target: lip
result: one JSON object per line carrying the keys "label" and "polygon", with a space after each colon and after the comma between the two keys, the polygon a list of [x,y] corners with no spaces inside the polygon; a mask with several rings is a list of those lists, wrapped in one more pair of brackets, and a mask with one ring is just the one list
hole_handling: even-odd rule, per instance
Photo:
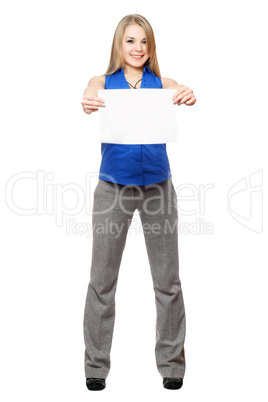
{"label": "lip", "polygon": [[132,55],[131,53],[131,56],[139,57],[143,57],[145,55],[134,55],[136,54]]}

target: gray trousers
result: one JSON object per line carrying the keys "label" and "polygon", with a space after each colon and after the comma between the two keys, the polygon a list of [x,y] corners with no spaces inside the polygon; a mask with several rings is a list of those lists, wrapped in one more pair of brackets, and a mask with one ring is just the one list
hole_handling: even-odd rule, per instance
{"label": "gray trousers", "polygon": [[115,296],[119,270],[128,230],[135,210],[138,209],[145,239],[155,295],[156,311],[156,336],[155,353],[157,369],[162,377],[184,378],[185,368],[185,358],[184,345],[186,328],[184,303],[179,272],[177,196],[171,179],[159,183],[146,186],[122,185],[106,181],[100,179],[94,192],[93,212],[92,216],[93,242],[91,271],[85,305],[83,327],[84,331],[85,351],[84,364],[86,377],[107,378],[110,368],[110,357],[115,317]]}

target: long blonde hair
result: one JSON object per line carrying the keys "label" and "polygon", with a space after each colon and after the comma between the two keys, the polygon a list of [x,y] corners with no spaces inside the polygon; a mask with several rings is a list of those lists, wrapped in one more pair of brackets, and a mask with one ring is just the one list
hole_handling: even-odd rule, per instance
{"label": "long blonde hair", "polygon": [[109,65],[105,74],[103,75],[108,75],[112,74],[119,69],[124,67],[125,64],[122,53],[122,46],[123,36],[126,29],[128,25],[138,24],[144,29],[146,37],[147,48],[150,55],[144,66],[148,66],[152,73],[161,78],[161,76],[156,53],[156,47],[154,35],[153,30],[150,24],[145,17],[138,14],[131,14],[122,18],[118,24],[114,34],[112,45]]}

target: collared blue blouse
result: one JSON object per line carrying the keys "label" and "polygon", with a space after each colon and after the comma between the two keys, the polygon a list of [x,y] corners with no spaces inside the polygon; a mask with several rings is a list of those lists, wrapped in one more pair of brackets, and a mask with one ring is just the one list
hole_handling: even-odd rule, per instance
{"label": "collared blue blouse", "polygon": [[[99,175],[99,179],[125,185],[134,185],[145,186],[167,180],[172,176],[166,149],[166,144],[125,144],[101,143],[101,153],[102,157]],[[114,73],[105,77],[105,89],[131,89],[125,78],[123,67]],[[161,78],[154,75],[147,65],[143,69],[143,74],[140,88],[162,88]]]}

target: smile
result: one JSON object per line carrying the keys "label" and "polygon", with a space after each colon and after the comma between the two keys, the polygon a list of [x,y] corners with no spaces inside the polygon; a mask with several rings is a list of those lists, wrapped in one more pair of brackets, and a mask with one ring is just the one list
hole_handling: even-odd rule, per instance
{"label": "smile", "polygon": [[132,55],[130,56],[136,59],[140,59],[145,55],[138,56]]}

